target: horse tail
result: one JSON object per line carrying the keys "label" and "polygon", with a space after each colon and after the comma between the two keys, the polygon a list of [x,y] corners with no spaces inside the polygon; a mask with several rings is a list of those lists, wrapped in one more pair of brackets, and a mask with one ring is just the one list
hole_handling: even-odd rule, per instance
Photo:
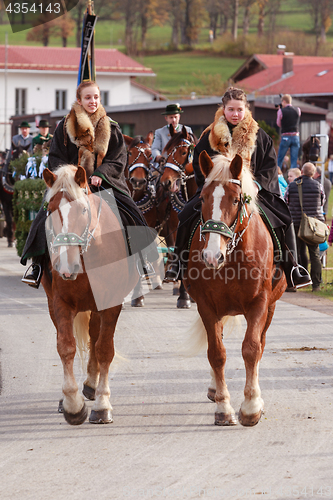
{"label": "horse tail", "polygon": [[73,329],[77,347],[82,366],[85,364],[87,354],[89,350],[89,343],[90,339],[89,334],[89,326],[91,311],[86,311],[84,312],[80,312],[75,316],[74,322]]}
{"label": "horse tail", "polygon": [[[204,325],[200,315],[198,316],[188,332],[190,335],[187,341],[181,346],[180,351],[182,355],[190,357],[198,354],[208,347],[208,342],[206,329]],[[222,319],[222,327],[227,330],[223,332],[225,337],[230,335],[236,328],[239,329],[241,324],[240,316],[224,316]]]}

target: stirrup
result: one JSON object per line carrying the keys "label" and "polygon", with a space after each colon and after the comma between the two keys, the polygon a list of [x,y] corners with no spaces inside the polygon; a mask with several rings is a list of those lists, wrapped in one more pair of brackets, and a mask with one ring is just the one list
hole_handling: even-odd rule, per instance
{"label": "stirrup", "polygon": [[154,268],[152,264],[146,260],[142,262],[141,260],[137,260],[136,265],[138,273],[141,279],[142,278],[148,278],[156,276],[156,274]]}
{"label": "stirrup", "polygon": [[[42,267],[40,264],[36,263],[32,263],[27,269],[24,274],[21,280],[23,282],[37,289],[39,288],[42,272]],[[38,274],[37,278],[28,278],[29,274],[32,274],[34,266],[38,266]],[[29,273],[30,269],[32,271]]]}
{"label": "stirrup", "polygon": [[[312,281],[310,276],[308,272],[304,267],[299,264],[297,265],[299,266],[293,266],[290,275],[291,282],[293,287],[297,288],[296,289],[307,286],[312,284]],[[293,278],[293,274],[294,270],[298,270],[301,269],[304,271],[304,275],[302,275],[301,274],[302,278],[306,278],[309,280],[308,281],[303,283],[295,284]]]}
{"label": "stirrup", "polygon": [[180,262],[178,261],[176,262],[174,262],[169,265],[165,273],[165,276],[163,280],[164,283],[173,282],[177,281],[179,279],[180,271]]}

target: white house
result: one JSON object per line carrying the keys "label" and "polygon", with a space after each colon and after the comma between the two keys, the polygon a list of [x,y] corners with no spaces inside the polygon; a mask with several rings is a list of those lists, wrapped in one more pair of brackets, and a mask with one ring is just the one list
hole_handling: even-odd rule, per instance
{"label": "white house", "polygon": [[[65,112],[69,110],[72,103],[75,99],[75,94],[81,49],[77,48],[10,46],[0,45],[0,93],[1,97],[0,108],[0,150],[10,147],[11,139],[11,129],[10,118],[19,115],[35,115],[35,119],[32,123],[31,133],[35,131],[41,113],[46,113],[56,110]],[[154,77],[155,75],[151,69],[147,68],[115,49],[95,49],[96,71],[96,78],[101,90],[102,104],[108,107],[148,102],[162,98],[157,92],[138,84],[134,81],[136,76],[145,76]]]}

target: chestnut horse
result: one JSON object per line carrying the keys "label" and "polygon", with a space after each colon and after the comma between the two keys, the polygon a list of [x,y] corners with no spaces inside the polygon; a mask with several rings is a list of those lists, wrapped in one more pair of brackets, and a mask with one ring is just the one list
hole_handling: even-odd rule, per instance
{"label": "chestnut horse", "polygon": [[227,316],[245,315],[247,327],[242,346],[242,354],[246,369],[245,398],[241,405],[238,417],[242,425],[251,426],[257,424],[261,417],[263,406],[259,384],[259,363],[264,351],[266,332],[272,320],[276,303],[286,288],[286,281],[283,271],[274,262],[273,241],[259,213],[255,203],[256,194],[251,172],[246,166],[242,165],[242,158],[238,155],[231,161],[221,155],[215,156],[214,163],[204,150],[199,157],[201,169],[206,179],[201,195],[202,201],[202,218],[196,230],[191,244],[188,268],[184,278],[185,285],[191,296],[195,299],[202,322],[196,333],[201,340],[208,341],[208,359],[212,369],[212,383],[208,390],[208,397],[217,403],[215,418],[215,425],[236,425],[235,412],[230,403],[230,398],[225,379],[226,350],[223,341],[223,327]]}
{"label": "chestnut horse", "polygon": [[73,425],[83,424],[88,414],[83,397],[79,392],[74,375],[73,367],[76,345],[89,349],[89,358],[87,368],[87,378],[84,383],[83,394],[94,402],[89,420],[92,423],[108,423],[112,421],[108,375],[110,365],[114,356],[114,334],[116,325],[122,306],[123,299],[134,286],[138,278],[131,260],[127,255],[127,250],[117,215],[100,196],[92,194],[88,186],[85,170],[81,167],[67,166],[59,167],[54,173],[47,169],[43,170],[43,177],[49,189],[46,196],[47,210],[46,231],[48,240],[51,263],[50,272],[45,271],[41,280],[47,296],[50,315],[57,331],[57,349],[63,365],[64,374],[63,393],[63,411],[66,421]]}
{"label": "chestnut horse", "polygon": [[138,136],[134,138],[126,135],[123,135],[127,147],[128,155],[128,160],[125,173],[128,180],[127,184],[135,201],[141,200],[147,190],[148,180],[150,176],[150,165],[152,158],[151,148],[154,135],[152,131],[150,131],[145,138]]}
{"label": "chestnut horse", "polygon": [[161,177],[160,182],[166,192],[179,194],[177,195],[185,202],[195,194],[197,189],[197,185],[194,176],[192,161],[192,155],[196,142],[195,138],[187,130],[184,125],[181,132],[175,133],[173,127],[170,127],[170,133],[172,137],[166,145],[164,151],[167,155],[163,173]]}

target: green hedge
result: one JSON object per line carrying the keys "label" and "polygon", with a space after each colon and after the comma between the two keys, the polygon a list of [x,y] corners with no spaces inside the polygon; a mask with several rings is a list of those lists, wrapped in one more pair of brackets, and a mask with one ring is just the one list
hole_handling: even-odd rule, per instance
{"label": "green hedge", "polygon": [[29,232],[32,221],[35,217],[41,206],[44,194],[46,188],[45,183],[42,179],[24,179],[26,180],[17,181],[14,186],[13,207],[14,205],[14,219],[16,226],[15,236],[17,241],[16,246],[18,255],[21,256],[27,236]]}

